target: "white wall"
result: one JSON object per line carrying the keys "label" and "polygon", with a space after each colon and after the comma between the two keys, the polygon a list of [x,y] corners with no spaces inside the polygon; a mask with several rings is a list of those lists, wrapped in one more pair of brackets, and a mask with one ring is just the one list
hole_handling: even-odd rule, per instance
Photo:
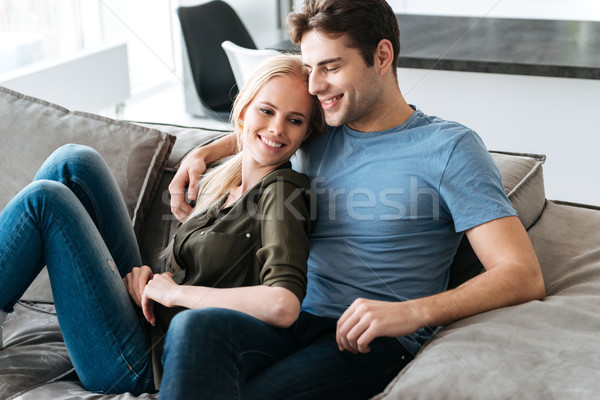
{"label": "white wall", "polygon": [[[401,87],[407,99],[429,113],[458,121],[478,131],[490,149],[547,154],[548,158],[544,167],[547,198],[600,205],[600,184],[596,183],[600,165],[596,149],[600,148],[600,127],[596,115],[600,109],[600,80],[587,80],[492,74],[402,69],[399,75]],[[483,16],[487,17],[583,20],[600,21],[600,0],[469,0],[388,0],[396,12],[412,14]]]}
{"label": "white wall", "polygon": [[600,124],[597,119],[600,108],[600,80],[591,80],[543,77],[413,69],[398,69],[398,78],[402,92],[410,103],[416,105],[426,113],[457,121],[477,131],[489,149],[517,152],[541,153],[548,155],[544,170],[547,199],[552,199],[600,205],[600,158],[597,153],[600,148]]}

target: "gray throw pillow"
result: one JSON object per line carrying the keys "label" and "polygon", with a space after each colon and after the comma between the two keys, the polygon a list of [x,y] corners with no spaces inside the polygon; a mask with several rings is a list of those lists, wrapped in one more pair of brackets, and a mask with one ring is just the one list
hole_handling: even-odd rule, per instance
{"label": "gray throw pillow", "polygon": [[[0,210],[4,208],[11,198],[30,182],[45,159],[57,148],[68,143],[76,143],[90,146],[97,150],[106,160],[117,182],[123,196],[136,233],[139,237],[144,219],[161,178],[176,137],[161,131],[86,113],[70,111],[62,107],[0,87],[0,145],[3,155],[0,159],[1,182],[0,201]],[[24,296],[27,300],[52,302],[46,275],[41,274],[39,279],[31,290]]]}

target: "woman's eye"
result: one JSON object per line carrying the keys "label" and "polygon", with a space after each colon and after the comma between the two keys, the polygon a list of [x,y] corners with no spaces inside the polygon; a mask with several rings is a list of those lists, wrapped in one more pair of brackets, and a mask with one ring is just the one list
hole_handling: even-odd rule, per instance
{"label": "woman's eye", "polygon": [[271,115],[273,114],[271,110],[264,108],[260,108],[260,111],[265,114],[267,115]]}
{"label": "woman's eye", "polygon": [[295,125],[302,125],[303,121],[299,119],[291,119],[290,122]]}

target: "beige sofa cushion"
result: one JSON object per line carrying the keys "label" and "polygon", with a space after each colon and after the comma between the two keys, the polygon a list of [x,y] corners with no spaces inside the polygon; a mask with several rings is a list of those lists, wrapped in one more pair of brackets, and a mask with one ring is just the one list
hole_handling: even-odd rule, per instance
{"label": "beige sofa cushion", "polygon": [[532,226],[542,213],[545,203],[545,194],[542,165],[545,161],[545,155],[491,151],[491,154],[502,175],[502,181],[507,195],[513,206],[519,214],[520,219],[526,229]]}
{"label": "beige sofa cushion", "polygon": [[[164,132],[91,114],[70,111],[62,107],[0,87],[0,148],[3,154],[0,160],[0,171],[2,171],[0,198],[0,211],[24,187],[31,181],[37,170],[48,156],[57,148],[64,144],[75,143],[88,145],[96,149],[106,160],[115,178],[123,196],[136,233],[139,237],[147,213],[163,173],[165,165],[175,141],[175,137]],[[34,290],[40,284],[40,279],[30,292],[29,300],[51,301],[50,290]],[[45,281],[41,287],[50,289]],[[39,278],[44,281],[44,274]]]}
{"label": "beige sofa cushion", "polygon": [[528,231],[541,265],[547,292],[546,299],[491,311],[458,321],[443,328],[433,338],[377,399],[443,399],[452,400],[475,399],[596,399],[600,390],[600,342],[597,337],[600,327],[600,208],[575,206],[548,201],[540,218]]}

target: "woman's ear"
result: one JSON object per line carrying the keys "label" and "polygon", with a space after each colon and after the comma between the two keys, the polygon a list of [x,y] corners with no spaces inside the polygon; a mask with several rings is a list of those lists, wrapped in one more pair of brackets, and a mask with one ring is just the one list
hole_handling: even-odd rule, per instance
{"label": "woman's ear", "polygon": [[240,113],[236,122],[243,128],[244,122],[244,120],[246,108],[244,108]]}

